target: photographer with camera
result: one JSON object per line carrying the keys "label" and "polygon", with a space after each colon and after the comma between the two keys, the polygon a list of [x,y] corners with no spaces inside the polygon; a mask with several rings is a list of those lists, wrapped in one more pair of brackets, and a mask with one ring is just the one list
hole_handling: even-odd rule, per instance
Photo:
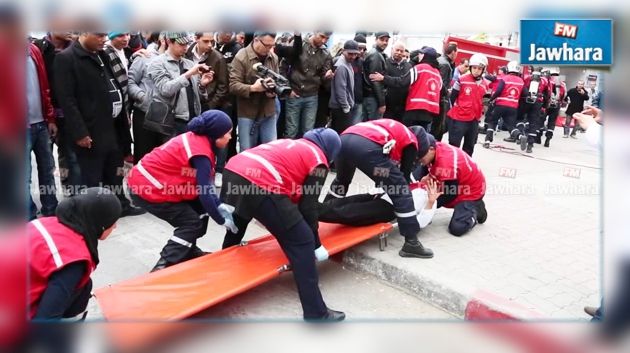
{"label": "photographer with camera", "polygon": [[[275,103],[275,91],[276,83],[273,77],[261,74],[253,65],[259,64],[277,74],[279,68],[277,56],[271,51],[275,44],[276,33],[261,31],[254,34],[254,40],[246,47],[238,52],[231,64],[229,75],[229,85],[230,93],[234,94],[237,98],[238,133],[240,150],[241,152],[252,147],[275,140],[277,136],[276,123],[277,119]],[[266,76],[264,79],[258,76]]]}

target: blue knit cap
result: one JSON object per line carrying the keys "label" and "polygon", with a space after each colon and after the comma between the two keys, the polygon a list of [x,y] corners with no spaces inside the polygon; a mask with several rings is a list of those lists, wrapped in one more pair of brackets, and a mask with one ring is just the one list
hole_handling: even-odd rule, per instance
{"label": "blue knit cap", "polygon": [[428,151],[430,147],[436,147],[436,140],[431,134],[427,133],[425,129],[421,126],[412,126],[408,128],[412,131],[416,137],[418,144],[418,155],[417,153],[418,158],[422,158]]}
{"label": "blue knit cap", "polygon": [[339,136],[335,130],[328,128],[319,128],[308,131],[304,134],[303,138],[312,142],[316,144],[324,153],[329,163],[333,162],[339,152],[341,148],[341,141]]}
{"label": "blue knit cap", "polygon": [[208,110],[203,112],[200,116],[194,118],[187,124],[187,130],[199,135],[205,135],[214,140],[220,138],[233,128],[232,122],[229,116],[221,110]]}

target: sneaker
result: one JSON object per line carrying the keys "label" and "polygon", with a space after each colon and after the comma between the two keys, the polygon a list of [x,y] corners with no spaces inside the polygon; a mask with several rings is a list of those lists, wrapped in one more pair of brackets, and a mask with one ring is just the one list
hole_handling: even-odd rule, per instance
{"label": "sneaker", "polygon": [[577,136],[575,134],[571,134],[570,137],[573,139],[577,139]]}
{"label": "sneaker", "polygon": [[339,322],[344,320],[346,316],[344,312],[334,310],[327,308],[327,312],[322,317],[318,318],[306,318],[304,319],[305,321],[314,323]]}
{"label": "sneaker", "polygon": [[155,272],[171,266],[173,265],[175,265],[169,262],[165,259],[161,257],[160,258],[156,264],[150,272]]}
{"label": "sneaker", "polygon": [[399,252],[399,256],[404,257],[428,258],[431,258],[435,255],[431,249],[425,248],[422,245],[418,240],[410,241],[406,240],[402,248]]}
{"label": "sneaker", "polygon": [[487,211],[485,207],[485,202],[482,200],[481,199],[477,205],[477,220],[478,224],[483,224],[487,219]]}
{"label": "sneaker", "polygon": [[216,173],[214,183],[215,187],[220,188],[222,187],[222,173]]}
{"label": "sneaker", "polygon": [[521,150],[524,151],[526,150],[528,144],[527,143],[527,136],[523,135],[521,135],[518,142],[520,145]]}
{"label": "sneaker", "polygon": [[563,138],[567,138],[570,136],[568,134],[564,134],[563,137]]}
{"label": "sneaker", "polygon": [[133,205],[127,205],[129,206],[123,208],[122,210],[121,217],[134,216],[141,215],[146,213],[146,210],[143,209],[139,207],[131,206]]}

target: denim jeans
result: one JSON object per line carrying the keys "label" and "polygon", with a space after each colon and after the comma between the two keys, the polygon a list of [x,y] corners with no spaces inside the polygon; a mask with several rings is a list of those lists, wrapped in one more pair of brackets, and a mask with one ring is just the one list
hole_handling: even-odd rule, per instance
{"label": "denim jeans", "polygon": [[[41,213],[45,216],[50,216],[54,215],[58,202],[56,196],[56,192],[55,181],[53,172],[55,167],[51,147],[51,142],[46,121],[30,125],[27,136],[27,150],[29,154],[28,171],[28,176],[29,186],[31,182],[31,150],[35,155],[37,165],[39,190],[41,205]],[[37,208],[29,192],[30,214],[30,219],[36,218]]]}
{"label": "denim jeans", "polygon": [[364,97],[363,104],[363,109],[365,109],[367,118],[368,121],[372,120],[376,120],[381,118],[384,116],[378,112],[378,107],[379,109],[378,102],[376,98],[377,97]]}
{"label": "denim jeans", "polygon": [[286,110],[285,115],[286,117],[285,138],[295,138],[314,128],[317,113],[318,103],[318,96],[316,96],[287,98],[286,102]]}
{"label": "denim jeans", "polygon": [[271,117],[254,119],[241,117],[238,118],[238,133],[240,152],[277,139],[277,129],[276,131],[277,113]]}
{"label": "denim jeans", "polygon": [[363,111],[363,104],[361,103],[356,103],[353,107],[350,112],[351,116],[351,126],[361,122],[363,121],[364,112]]}

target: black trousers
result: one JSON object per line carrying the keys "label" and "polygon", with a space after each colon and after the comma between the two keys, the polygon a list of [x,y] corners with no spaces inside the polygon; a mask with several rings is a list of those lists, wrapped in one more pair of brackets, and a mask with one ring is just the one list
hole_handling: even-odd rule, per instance
{"label": "black trousers", "polygon": [[146,129],[143,126],[146,114],[146,113],[139,109],[134,108],[132,117],[134,146],[133,152],[134,156],[134,164],[137,164],[143,156],[150,152],[156,147],[161,145],[168,140],[168,136],[163,135]]}
{"label": "black trousers", "polygon": [[549,108],[547,111],[547,120],[545,136],[550,139],[554,136],[553,135],[556,125],[557,119],[559,115],[560,108],[556,108]]}
{"label": "black trousers", "polygon": [[353,226],[364,226],[373,224],[393,221],[396,217],[393,205],[382,199],[382,195],[360,194],[349,196],[342,198],[331,198],[320,205],[319,220],[324,222],[341,224]]}
{"label": "black trousers", "polygon": [[351,112],[344,113],[342,109],[338,108],[330,108],[331,120],[331,128],[335,130],[339,135],[346,129],[352,125],[352,119]]}
{"label": "black trousers", "polygon": [[524,120],[527,124],[525,129],[523,133],[527,134],[528,144],[533,144],[536,139],[538,131],[542,125],[542,102],[537,101],[536,103],[532,104],[525,104],[523,107],[523,114]]}
{"label": "black trousers", "polygon": [[[460,121],[447,117],[447,122],[449,137],[449,144],[461,148],[471,157],[473,153],[475,144],[477,143],[478,133],[478,121],[476,120],[464,122],[465,121]],[[463,140],[463,147],[462,144],[462,138]]]}
{"label": "black trousers", "polygon": [[433,120],[431,124],[431,134],[435,137],[436,141],[441,141],[443,136],[447,131],[447,126],[446,121],[447,117],[446,115],[450,107],[450,103],[447,97],[441,97],[440,102],[440,111],[438,115],[434,116]]}
{"label": "black trousers", "polygon": [[455,236],[462,236],[474,228],[477,222],[478,207],[484,207],[482,199],[477,201],[463,201],[455,205],[453,214],[448,227],[449,233]]}
{"label": "black trousers", "polygon": [[341,197],[345,196],[357,168],[373,180],[378,187],[382,187],[392,200],[394,205],[395,211],[398,215],[398,221],[401,235],[415,240],[420,228],[416,218],[414,205],[408,183],[401,171],[387,155],[383,154],[382,146],[368,139],[358,135],[347,134],[341,136],[342,145],[341,150],[335,162],[337,169],[337,174],[330,188],[332,196]]}
{"label": "black trousers", "polygon": [[130,202],[125,195],[122,181],[124,176],[123,164],[124,165],[122,150],[116,148],[112,148],[108,150],[95,150],[83,148],[76,145],[74,146],[81,173],[82,187],[105,187],[111,189],[116,195],[120,201],[123,208],[128,207]]}
{"label": "black trousers", "polygon": [[501,117],[503,120],[503,128],[509,131],[511,136],[516,137],[515,134],[519,133],[515,127],[517,114],[517,110],[518,109],[499,105],[496,105],[492,110],[490,115],[487,119],[487,124],[486,141],[493,141],[494,132],[496,131],[498,122]]}
{"label": "black trousers", "polygon": [[403,123],[407,126],[411,126],[418,125],[423,127],[426,131],[430,133],[434,130],[432,126],[433,120],[438,116],[429,112],[425,110],[410,110],[406,111],[403,117]]}
{"label": "black trousers", "polygon": [[[264,197],[260,204],[252,210],[253,217],[264,225],[276,239],[284,253],[288,258],[297,287],[305,319],[320,318],[328,312],[318,285],[318,275],[314,255],[315,244],[313,232],[304,219],[296,223],[286,219],[287,215],[294,212],[285,212],[284,208],[270,197]],[[239,230],[238,234],[227,232],[223,244],[224,248],[239,244],[251,219],[242,218],[238,215],[239,209],[237,208],[233,215],[235,223]],[[294,224],[288,228],[287,224]],[[280,203],[284,206],[288,203]],[[297,208],[295,204],[290,205]]]}
{"label": "black trousers", "polygon": [[208,222],[208,217],[201,217],[205,212],[199,199],[183,202],[174,203],[170,202],[160,203],[154,203],[146,201],[136,194],[131,193],[131,197],[135,204],[143,208],[153,215],[165,221],[175,228],[172,236],[159,254],[172,265],[187,260],[193,251],[198,250],[196,244],[196,240],[206,234]]}

